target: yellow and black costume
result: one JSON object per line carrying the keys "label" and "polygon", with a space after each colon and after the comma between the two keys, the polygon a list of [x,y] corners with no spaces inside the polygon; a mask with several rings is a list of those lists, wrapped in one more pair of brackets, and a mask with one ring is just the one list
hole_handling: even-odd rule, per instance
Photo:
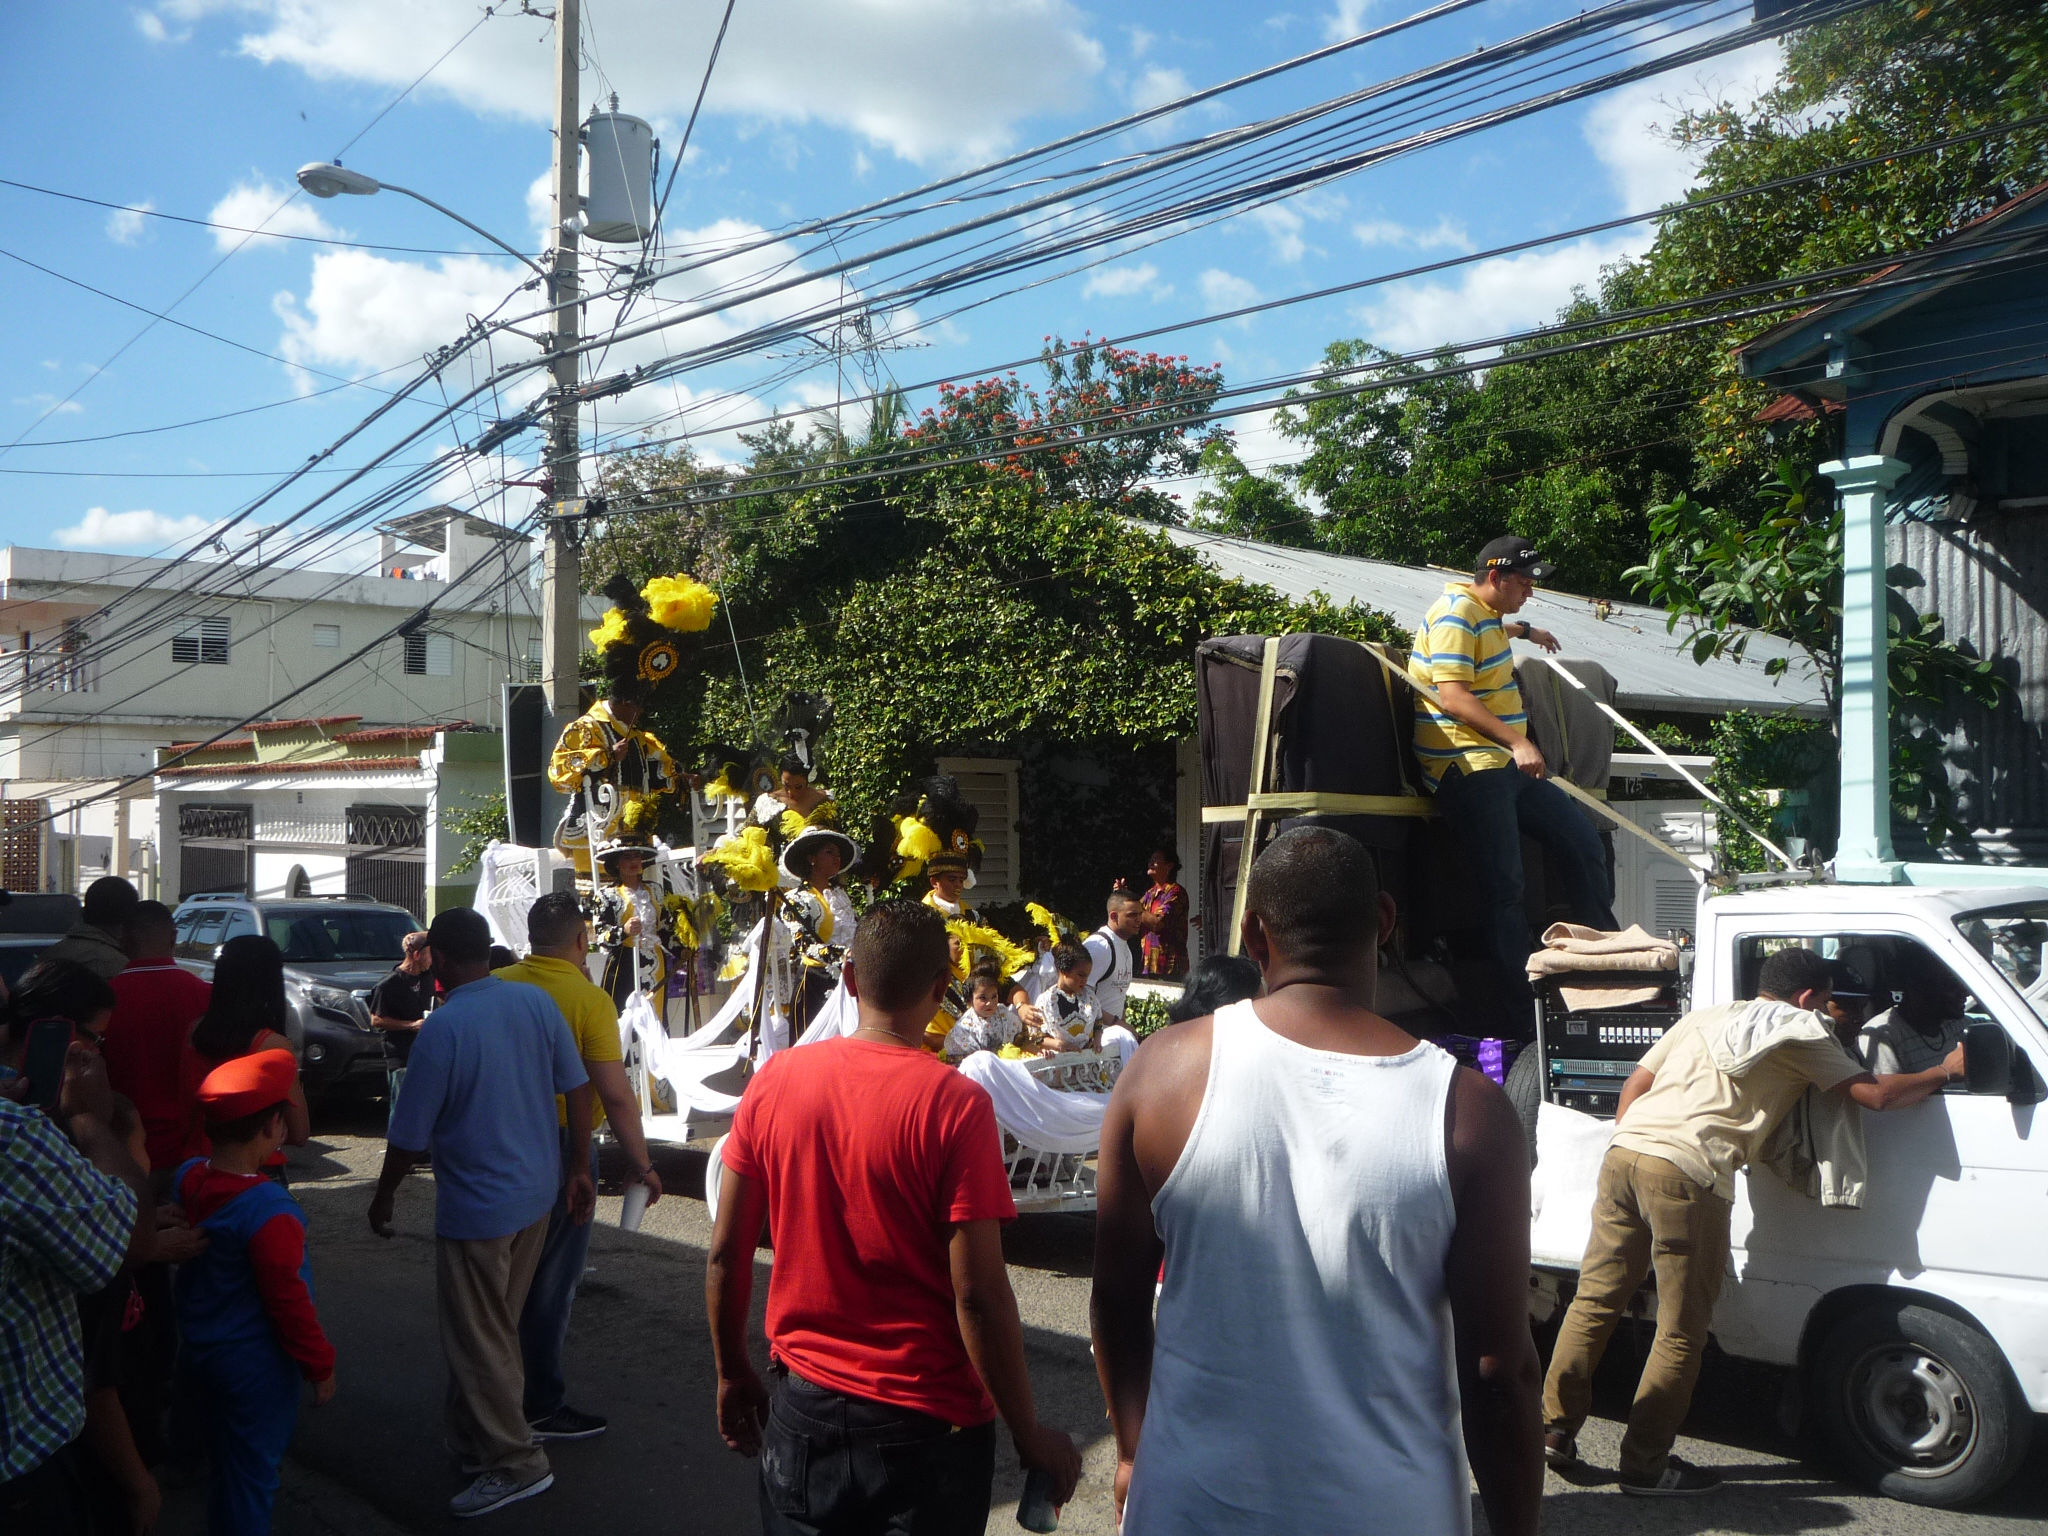
{"label": "yellow and black costume", "polygon": [[651,858],[662,797],[676,791],[679,781],[673,759],[658,738],[638,725],[640,715],[658,687],[680,671],[688,637],[707,628],[717,600],[708,587],[685,576],[656,577],[637,590],[629,578],[617,577],[604,589],[613,604],[589,638],[604,662],[603,696],[563,729],[550,760],[549,779],[570,801],[555,837],[556,846],[571,858],[580,874],[591,874],[591,849],[635,847]]}

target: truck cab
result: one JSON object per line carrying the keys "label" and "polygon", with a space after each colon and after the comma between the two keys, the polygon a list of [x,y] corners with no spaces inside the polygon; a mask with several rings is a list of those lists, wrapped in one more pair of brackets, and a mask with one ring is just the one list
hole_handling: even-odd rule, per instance
{"label": "truck cab", "polygon": [[[1890,1006],[1894,980],[1908,964],[1932,957],[1966,990],[1970,1079],[1914,1107],[1861,1117],[1870,1162],[1861,1208],[1826,1207],[1757,1165],[1738,1178],[1730,1272],[1715,1314],[1714,1335],[1725,1353],[1793,1367],[1799,1413],[1857,1479],[1905,1501],[1953,1507],[1986,1497],[2016,1472],[2030,1445],[2033,1413],[2048,1412],[2048,1122],[2040,1118],[2048,1069],[2048,888],[1801,885],[1704,894],[1699,905],[1690,1007],[1754,997],[1757,968],[1772,950],[1796,943],[1849,966],[1870,983],[1874,1008]],[[1592,1179],[1610,1125],[1547,1103],[1540,1108],[1532,1305],[1540,1320],[1567,1299],[1590,1222]]]}

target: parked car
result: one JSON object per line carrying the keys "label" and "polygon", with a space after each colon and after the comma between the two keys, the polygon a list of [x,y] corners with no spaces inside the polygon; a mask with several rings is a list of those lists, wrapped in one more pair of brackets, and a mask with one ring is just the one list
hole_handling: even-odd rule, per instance
{"label": "parked car", "polygon": [[81,919],[81,901],[74,895],[55,893],[0,893],[0,964],[0,977],[10,990],[40,955]]}
{"label": "parked car", "polygon": [[300,1057],[302,1081],[310,1095],[368,1076],[379,1080],[384,1069],[384,1039],[369,1021],[368,994],[401,958],[403,937],[424,926],[404,908],[357,896],[267,899],[228,893],[189,896],[176,910],[178,961],[208,980],[221,945],[236,936],[267,935],[282,950],[287,996],[287,1036]]}

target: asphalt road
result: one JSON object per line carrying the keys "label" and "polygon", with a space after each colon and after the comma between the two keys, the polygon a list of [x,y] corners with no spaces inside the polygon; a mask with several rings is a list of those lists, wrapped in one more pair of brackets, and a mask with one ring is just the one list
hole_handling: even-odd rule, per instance
{"label": "asphalt road", "polygon": [[[658,1154],[669,1193],[636,1235],[619,1231],[616,1169],[608,1160],[590,1266],[571,1324],[570,1401],[611,1419],[607,1436],[554,1449],[555,1489],[482,1522],[494,1536],[601,1530],[609,1536],[672,1536],[757,1530],[753,1466],[726,1450],[716,1435],[701,1281],[709,1228],[700,1198],[703,1154],[675,1148]],[[277,1536],[411,1536],[452,1530],[445,1504],[462,1483],[440,1440],[441,1367],[434,1315],[431,1176],[413,1175],[397,1204],[397,1236],[386,1242],[369,1233],[364,1216],[381,1153],[381,1106],[358,1105],[317,1112],[314,1143],[293,1153],[294,1187],[308,1215],[318,1307],[339,1354],[337,1398],[326,1409],[303,1408],[276,1520]],[[1924,1510],[1869,1496],[1802,1462],[1775,1426],[1782,1376],[1771,1370],[1710,1358],[1681,1454],[1723,1468],[1732,1482],[1715,1498],[1664,1502],[1626,1498],[1599,1476],[1572,1483],[1551,1474],[1544,1519],[1546,1532],[1765,1536],[1812,1531],[1918,1536],[2039,1536],[2048,1520],[2048,1423],[2042,1423],[2033,1462],[1993,1505],[1965,1514]],[[1042,1416],[1072,1433],[1086,1454],[1082,1490],[1062,1518],[1062,1532],[1107,1536],[1114,1530],[1108,1489],[1114,1457],[1087,1342],[1086,1311],[1092,1223],[1083,1216],[1022,1220],[1005,1240]],[[1581,1449],[1595,1467],[1612,1465],[1639,1355],[1625,1336],[1613,1347]],[[205,1524],[197,1490],[170,1493],[161,1536],[200,1536]],[[1010,1531],[1020,1478],[1004,1441],[990,1531]],[[766,1288],[766,1264],[758,1270],[757,1308]]]}

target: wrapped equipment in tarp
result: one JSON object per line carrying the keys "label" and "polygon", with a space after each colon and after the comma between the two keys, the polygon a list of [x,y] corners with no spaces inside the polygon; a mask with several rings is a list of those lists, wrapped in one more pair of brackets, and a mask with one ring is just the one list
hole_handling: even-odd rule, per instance
{"label": "wrapped equipment in tarp", "polygon": [[[1413,795],[1412,703],[1363,646],[1344,638],[1318,634],[1280,636],[1273,696],[1273,720],[1264,788],[1269,792],[1314,792],[1386,796]],[[1198,647],[1198,703],[1205,806],[1243,805],[1249,791],[1265,636],[1246,635],[1212,638]],[[1239,862],[1242,822],[1206,824],[1203,831],[1203,944],[1209,954],[1226,950]],[[1317,824],[1337,826],[1379,852],[1382,863],[1405,856],[1415,826],[1412,817],[1347,815],[1316,817]],[[1263,816],[1262,829],[1281,830],[1299,817]]]}

